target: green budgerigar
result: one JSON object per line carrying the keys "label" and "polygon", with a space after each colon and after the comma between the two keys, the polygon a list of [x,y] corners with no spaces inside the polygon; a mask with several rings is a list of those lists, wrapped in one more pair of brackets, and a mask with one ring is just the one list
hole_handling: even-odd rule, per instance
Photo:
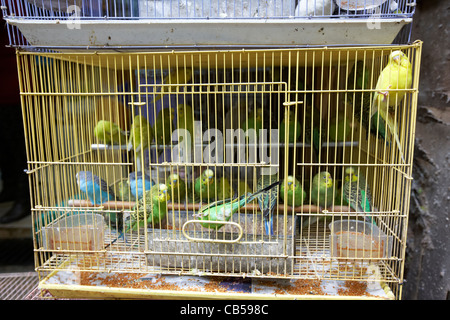
{"label": "green budgerigar", "polygon": [[299,181],[293,176],[289,175],[290,176],[286,177],[280,187],[280,197],[283,201],[283,202],[288,204],[289,206],[293,206],[297,207],[302,205],[306,197],[306,193],[303,188]]}
{"label": "green budgerigar", "polygon": [[153,101],[155,103],[162,98],[163,95],[173,93],[177,91],[177,85],[187,84],[192,78],[192,70],[188,68],[184,69],[185,68],[178,68],[169,73],[162,81],[163,86],[161,88],[160,92],[155,97]]}
{"label": "green budgerigar", "polygon": [[220,200],[210,204],[202,207],[194,216],[202,221],[207,221],[209,222],[199,223],[206,228],[217,229],[221,228],[225,224],[220,222],[229,221],[232,215],[238,211],[242,207],[253,200],[260,195],[265,193],[278,186],[281,183],[278,181],[252,194],[248,193],[234,199],[230,199]]}
{"label": "green budgerigar", "polygon": [[160,224],[164,220],[166,216],[168,211],[167,207],[167,203],[170,199],[169,188],[164,184],[157,184],[153,186],[147,191],[142,199],[138,201],[137,205],[134,207],[130,217],[131,221],[130,222],[129,227],[135,230],[137,226],[141,227],[145,226],[145,211],[147,214],[147,223],[149,227],[151,227],[156,224]]}
{"label": "green budgerigar", "polygon": [[[249,114],[247,119],[245,119],[241,122],[241,126],[242,130],[246,132],[246,131],[250,129],[254,129],[256,134],[256,142],[260,141],[259,140],[260,130],[264,129],[263,128],[263,119],[262,121],[263,114],[262,116],[263,111],[261,107],[255,107],[251,113]],[[246,105],[241,102],[242,106],[240,107],[242,108]]]}
{"label": "green budgerigar", "polygon": [[300,138],[302,131],[301,125],[299,120],[295,119],[295,112],[294,110],[285,111],[288,113],[288,119],[286,123],[286,118],[284,117],[280,125],[279,132],[279,139],[281,143],[285,143],[285,136],[287,131],[288,139],[288,143],[294,143]]}
{"label": "green budgerigar", "polygon": [[199,177],[195,179],[194,184],[194,191],[197,196],[201,197],[202,201],[208,200],[215,199],[216,195],[215,192],[216,180],[215,176],[214,171],[210,169],[205,169]]}
{"label": "green budgerigar", "polygon": [[172,197],[173,201],[174,202],[178,203],[184,200],[186,196],[186,185],[185,181],[180,178],[179,174],[175,173],[171,173],[168,178],[168,185],[170,192],[170,196]]}
{"label": "green budgerigar", "polygon": [[[177,107],[177,123],[176,128],[181,129],[183,129],[190,133],[191,141],[191,147],[193,151],[194,149],[194,136],[195,132],[194,131],[194,118],[193,111],[191,106],[186,104],[179,104]],[[184,143],[186,142],[181,142]]]}
{"label": "green budgerigar", "polygon": [[218,191],[217,194],[217,200],[226,199],[232,198],[234,194],[231,184],[228,179],[229,178],[223,177],[222,177],[218,179],[217,184]]}
{"label": "green budgerigar", "polygon": [[151,187],[133,208],[131,213],[125,223],[126,230],[120,233],[119,236],[109,243],[106,248],[114,243],[130,230],[136,230],[139,228],[145,227],[145,213],[147,216],[147,227],[151,228],[161,223],[165,218],[168,212],[167,203],[170,200],[169,189],[165,184],[156,184]]}
{"label": "green budgerigar", "polygon": [[117,145],[126,144],[126,139],[127,135],[125,131],[121,130],[119,126],[113,122],[105,120],[101,120],[97,122],[97,123],[94,129],[94,135],[102,142],[108,145]]}
{"label": "green budgerigar", "polygon": [[[365,129],[368,137],[369,133],[369,122],[370,124],[370,133],[379,137],[382,141],[386,141],[385,121],[380,117],[378,111],[371,117],[371,106],[373,94],[369,92],[356,92],[347,94],[347,101],[349,106],[353,106],[353,112],[356,118],[364,129]],[[347,82],[347,88],[350,90],[370,89],[370,68],[361,61],[356,61],[349,75]]]}
{"label": "green budgerigar", "polygon": [[371,118],[378,111],[381,118],[383,118],[386,123],[388,128],[396,143],[403,162],[405,161],[402,150],[398,134],[397,124],[395,118],[390,113],[390,108],[395,109],[397,105],[399,105],[405,94],[405,91],[388,91],[391,90],[396,90],[400,89],[405,90],[411,88],[412,82],[412,67],[407,55],[398,49],[390,54],[388,64],[382,71],[378,79],[371,109]]}
{"label": "green budgerigar", "polygon": [[168,145],[171,143],[172,131],[176,128],[173,126],[174,112],[175,112],[173,108],[164,108],[159,111],[157,118],[155,122],[153,133],[155,136],[156,143],[159,145]]}
{"label": "green budgerigar", "polygon": [[328,128],[329,141],[332,142],[342,142],[347,141],[350,135],[351,129],[350,122],[351,124],[351,119],[347,118],[343,113],[339,112],[337,116],[332,118],[330,121],[329,130]]}
{"label": "green budgerigar", "polygon": [[366,180],[360,169],[358,175],[358,170],[354,167],[347,167],[345,170],[345,174],[344,183],[342,188],[343,192],[343,200],[352,208],[357,212],[366,214],[365,220],[369,222],[375,223],[373,217],[368,213],[372,212],[372,206],[371,193],[369,187],[366,182]]}
{"label": "green budgerigar", "polygon": [[[259,207],[262,213],[265,230],[267,235],[273,235],[273,212],[277,203],[278,193],[278,187],[272,189],[268,192],[259,194],[257,198]],[[276,174],[271,175],[263,175],[258,179],[257,183],[257,187],[259,190],[263,189],[268,186],[273,184],[278,179]]]}
{"label": "green budgerigar", "polygon": [[146,118],[139,115],[134,117],[133,122],[131,126],[129,142],[127,147],[128,151],[135,150],[137,159],[141,159],[141,156],[144,150],[148,148],[149,144],[152,139],[151,137],[152,135],[149,124]]}
{"label": "green budgerigar", "polygon": [[124,201],[135,201],[135,198],[130,189],[130,187],[127,181],[125,180],[121,180],[123,181],[119,181],[115,186],[115,193],[117,197],[118,195],[119,200]]}
{"label": "green budgerigar", "polygon": [[326,171],[322,171],[315,175],[312,181],[311,188],[311,203],[321,207],[325,207],[330,206],[333,202],[333,180],[330,173]]}

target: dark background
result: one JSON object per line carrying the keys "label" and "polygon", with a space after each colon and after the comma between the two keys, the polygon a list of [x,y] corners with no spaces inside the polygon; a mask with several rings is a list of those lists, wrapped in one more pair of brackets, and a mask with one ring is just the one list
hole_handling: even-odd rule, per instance
{"label": "dark background", "polygon": [[[450,156],[450,37],[449,31],[450,11],[450,1],[417,0],[411,40],[419,39],[424,41],[421,65],[419,101],[417,117],[413,177],[414,177],[411,198],[403,291],[403,300],[450,300],[450,245],[449,228],[450,172],[449,168]],[[21,126],[5,131],[4,123],[20,118],[20,102],[14,49],[5,47],[8,41],[3,19],[1,23],[0,65],[0,122],[2,150],[0,156],[3,160],[7,157],[20,159],[20,152],[24,149],[23,130]],[[33,249],[31,237],[31,217],[26,217],[14,223],[0,225],[0,272],[12,272],[33,271]],[[12,202],[0,203],[0,217],[11,207]],[[24,169],[27,165],[16,160],[18,169]]]}

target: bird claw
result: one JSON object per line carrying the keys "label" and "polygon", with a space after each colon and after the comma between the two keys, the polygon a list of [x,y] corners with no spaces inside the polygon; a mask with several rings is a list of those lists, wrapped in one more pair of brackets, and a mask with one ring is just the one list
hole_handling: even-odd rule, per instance
{"label": "bird claw", "polygon": [[[378,93],[382,95],[386,98],[388,97],[389,93],[389,91],[385,90],[387,91],[378,91]],[[390,89],[392,86],[393,85],[389,85],[387,89]]]}

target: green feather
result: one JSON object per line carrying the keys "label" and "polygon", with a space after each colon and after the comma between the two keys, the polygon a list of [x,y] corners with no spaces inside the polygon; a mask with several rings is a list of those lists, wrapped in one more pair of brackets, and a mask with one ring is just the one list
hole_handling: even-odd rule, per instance
{"label": "green feather", "polygon": [[248,193],[234,199],[230,199],[220,200],[215,202],[208,205],[203,206],[195,216],[199,218],[200,221],[210,221],[210,223],[200,223],[203,227],[208,228],[217,229],[221,228],[224,224],[219,222],[229,221],[232,215],[238,211],[241,207],[252,201],[260,195],[269,191],[281,183],[278,181],[252,194]]}

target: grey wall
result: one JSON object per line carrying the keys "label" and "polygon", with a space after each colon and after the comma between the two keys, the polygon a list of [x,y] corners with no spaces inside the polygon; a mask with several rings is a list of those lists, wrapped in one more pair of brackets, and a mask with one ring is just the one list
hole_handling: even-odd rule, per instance
{"label": "grey wall", "polygon": [[450,78],[450,0],[444,0],[438,1],[428,0],[417,1],[417,7],[413,25],[412,40],[420,39],[424,41],[422,56],[419,92],[419,100],[417,120],[413,174],[414,179],[411,200],[406,257],[405,276],[405,283],[403,289],[403,299],[432,299],[437,300],[450,299],[450,220],[449,204],[450,196],[450,168],[449,164],[450,156]]}

